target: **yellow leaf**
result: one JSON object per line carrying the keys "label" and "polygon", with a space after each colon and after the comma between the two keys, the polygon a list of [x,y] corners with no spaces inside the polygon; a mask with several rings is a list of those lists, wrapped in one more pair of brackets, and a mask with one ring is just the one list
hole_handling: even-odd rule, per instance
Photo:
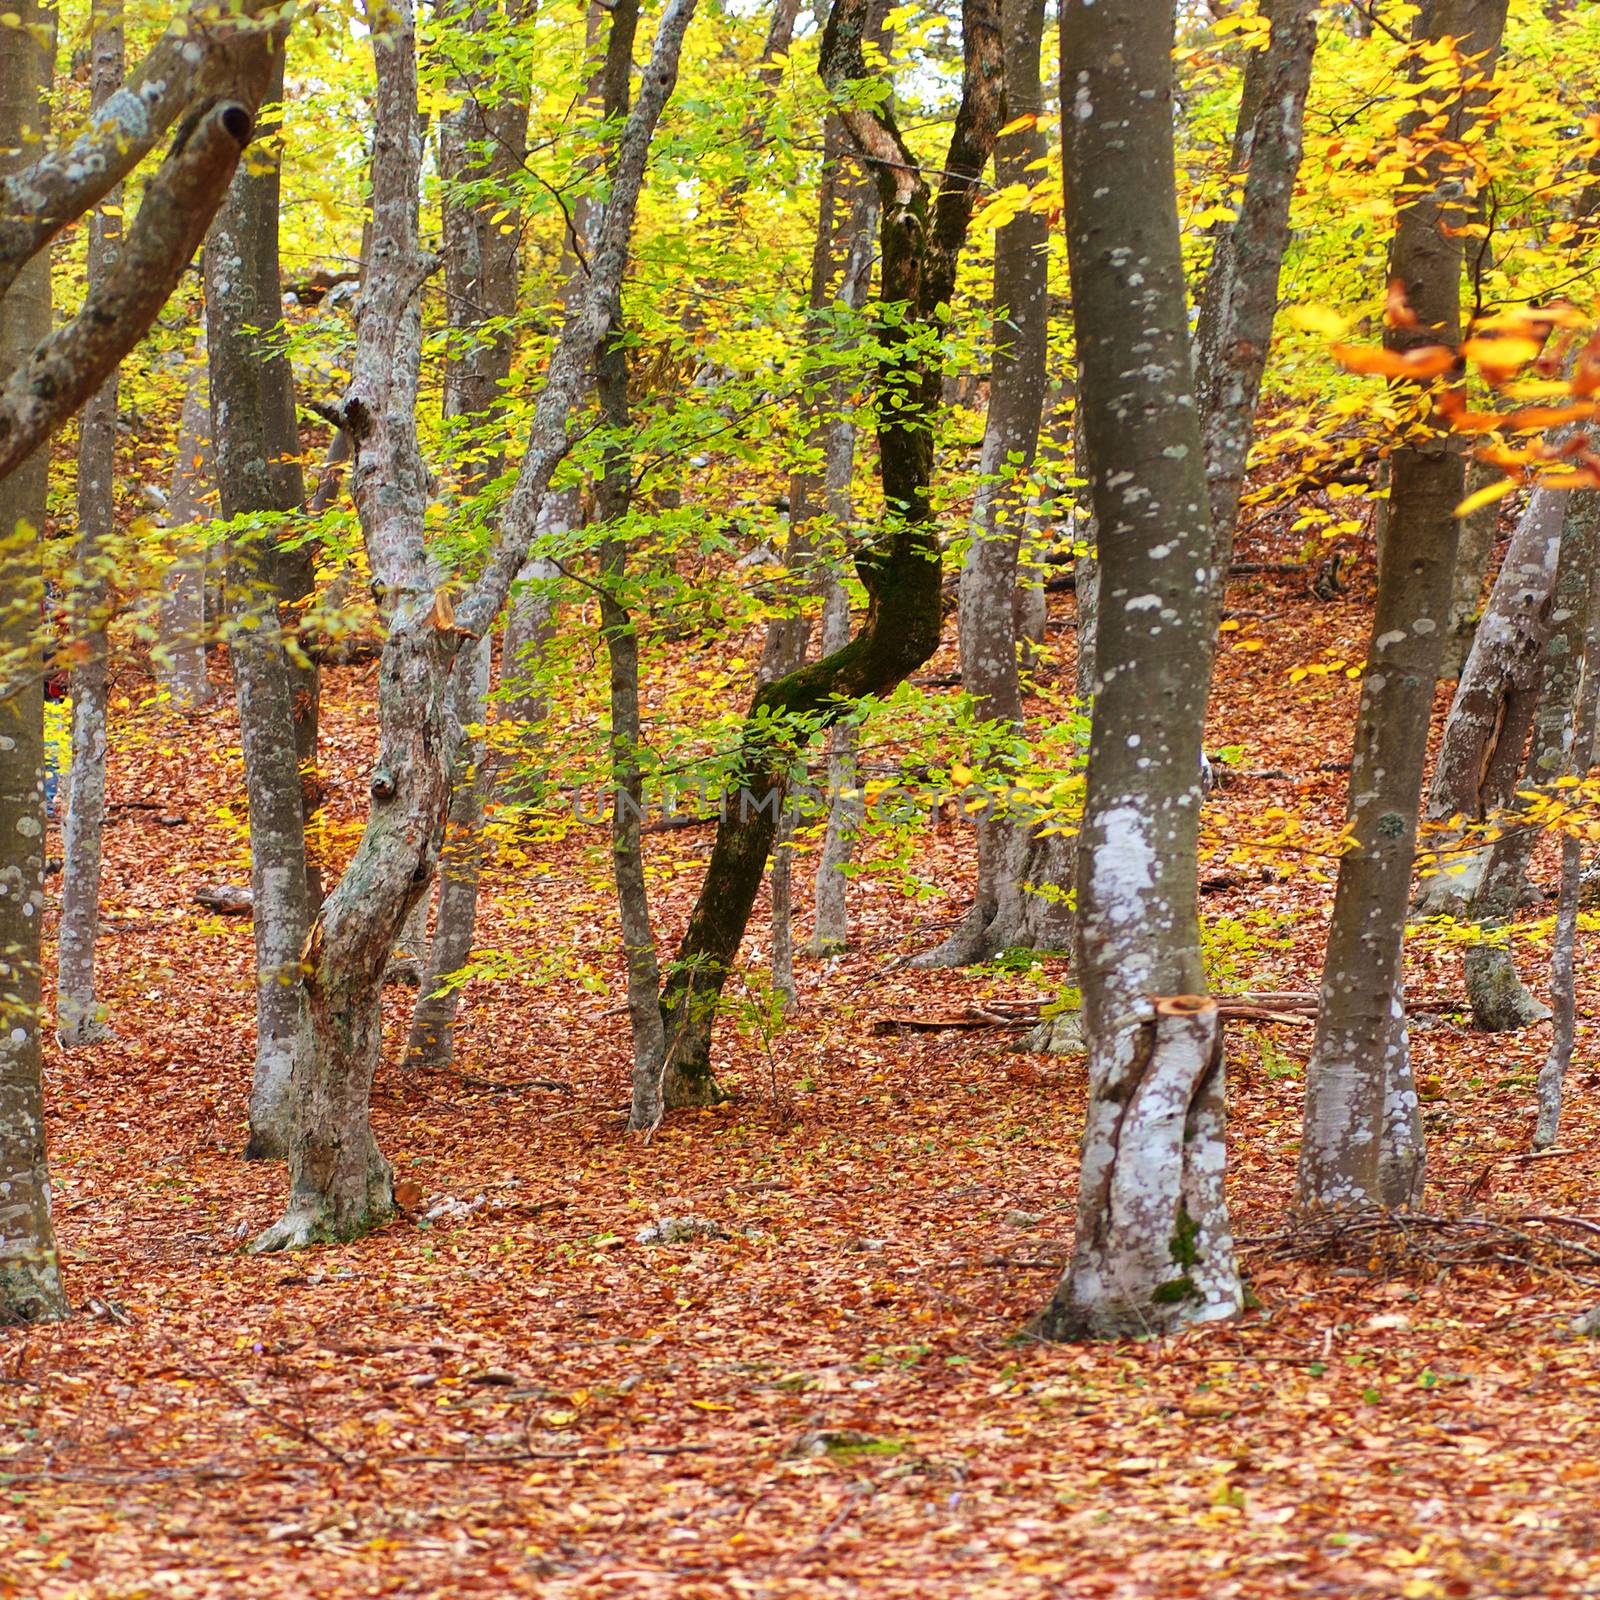
{"label": "yellow leaf", "polygon": [[1014,119],[1000,129],[997,137],[1004,137],[1024,130],[1035,125],[1038,120],[1036,114],[1028,113]]}
{"label": "yellow leaf", "polygon": [[1505,478],[1477,490],[1465,497],[1454,509],[1454,515],[1459,518],[1467,515],[1480,507],[1502,499],[1517,487],[1517,479]]}
{"label": "yellow leaf", "polygon": [[1320,334],[1330,339],[1341,339],[1349,324],[1349,319],[1326,307],[1311,305],[1292,307],[1288,313],[1288,320],[1295,326],[1305,331]]}

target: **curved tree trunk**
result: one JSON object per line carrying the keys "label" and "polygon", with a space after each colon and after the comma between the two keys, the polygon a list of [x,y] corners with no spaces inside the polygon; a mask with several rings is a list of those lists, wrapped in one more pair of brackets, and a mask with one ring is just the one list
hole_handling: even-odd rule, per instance
{"label": "curved tree trunk", "polygon": [[964,89],[936,203],[883,98],[869,106],[858,103],[859,85],[872,83],[863,50],[870,0],[834,0],[822,44],[821,71],[857,150],[876,172],[883,208],[880,300],[909,308],[881,325],[883,387],[898,403],[879,408],[879,460],[887,510],[884,536],[857,560],[869,607],[860,631],[841,649],[757,690],[735,772],[744,793],[724,810],[702,887],[662,997],[667,1043],[665,1094],[667,1107],[712,1103],[721,1095],[709,1065],[714,1014],[769,858],[790,764],[781,730],[796,717],[831,723],[851,700],[890,689],[935,652],[940,634],[940,557],[929,491],[932,473],[932,415],[939,402],[941,372],[916,339],[949,302],[981,175],[999,125],[999,27],[993,0],[963,0]]}
{"label": "curved tree trunk", "polygon": [[1237,1313],[1241,1294],[1222,1184],[1225,1163],[1222,1036],[1216,1004],[1201,992],[1197,864],[1201,741],[1213,646],[1210,587],[1214,550],[1191,365],[1176,198],[1172,125],[1174,12],[1168,0],[1065,0],[1061,27],[1066,225],[1079,354],[1080,406],[1100,551],[1100,609],[1091,743],[1079,856],[1080,976],[1089,1049],[1089,1093],[1073,1257],[1053,1299],[1035,1320],[1033,1331],[1052,1340],[1146,1334]]}
{"label": "curved tree trunk", "polygon": [[[64,1049],[101,1042],[110,1035],[95,989],[95,947],[98,929],[106,771],[109,540],[113,530],[118,377],[115,372],[83,408],[79,428],[77,569],[72,610],[72,634],[77,654],[72,676],[72,784],[63,834],[62,904],[58,935],[57,1038]],[[99,109],[120,86],[125,68],[120,5],[95,7],[91,53],[91,108]],[[120,186],[113,188],[90,220],[87,271],[90,285],[100,284],[115,259],[121,233]]]}
{"label": "curved tree trunk", "polygon": [[[1464,460],[1445,419],[1430,410],[1416,438],[1393,451],[1390,524],[1380,563],[1375,619],[1362,690],[1350,784],[1352,847],[1341,858],[1323,977],[1317,1027],[1307,1078],[1298,1196],[1302,1205],[1322,1207],[1409,1203],[1421,1190],[1423,1155],[1404,1024],[1400,972],[1427,738],[1449,604],[1458,532],[1455,509],[1464,492]],[[1409,178],[1390,255],[1390,280],[1399,280],[1417,324],[1387,331],[1390,348],[1459,344],[1464,205],[1451,186],[1448,147],[1434,142]],[[1456,39],[1463,76],[1492,73],[1505,17],[1505,0],[1427,0],[1416,20],[1414,39]],[[1445,113],[1457,139],[1472,121],[1474,96],[1462,88]],[[1397,1151],[1396,1134],[1411,1146]]]}
{"label": "curved tree trunk", "polygon": [[431,263],[419,250],[418,186],[421,162],[414,19],[404,0],[386,0],[372,37],[378,85],[373,161],[373,230],[351,382],[340,414],[353,446],[353,489],[376,592],[385,611],[386,633],[378,670],[379,752],[369,785],[373,808],[352,862],[311,929],[304,954],[312,1047],[294,1078],[295,1124],[287,1214],[257,1238],[252,1248],[266,1250],[353,1237],[388,1216],[392,1208],[391,1173],[371,1134],[369,1094],[381,1047],[381,993],[384,965],[405,917],[428,887],[439,854],[459,736],[452,679],[465,641],[480,639],[494,623],[524,562],[552,474],[568,449],[570,418],[619,292],[654,130],[672,90],[694,0],[670,0],[660,20],[654,51],[621,139],[614,183],[591,261],[590,285],[581,309],[566,322],[547,369],[518,478],[481,572],[457,607],[436,583],[423,533],[429,485],[416,440],[416,409],[421,351],[420,289]]}
{"label": "curved tree trunk", "polygon": [[[0,704],[0,1325],[62,1318],[69,1311],[52,1222],[45,1138],[41,1049],[41,969],[45,858],[42,609],[44,587],[40,556],[48,486],[48,450],[40,449],[0,483]],[[16,169],[23,147],[22,129],[47,127],[55,45],[55,8],[25,0],[17,7],[21,24],[0,33],[0,173]],[[41,252],[25,265],[0,301],[0,370],[12,370],[51,328],[49,256]]]}

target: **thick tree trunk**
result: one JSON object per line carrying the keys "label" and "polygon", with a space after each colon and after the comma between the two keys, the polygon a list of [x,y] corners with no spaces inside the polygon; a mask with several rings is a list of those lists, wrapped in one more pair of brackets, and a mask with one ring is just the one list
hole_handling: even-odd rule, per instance
{"label": "thick tree trunk", "polygon": [[[98,927],[106,772],[109,541],[113,531],[118,375],[114,372],[85,406],[80,419],[78,465],[78,538],[71,624],[76,661],[72,673],[72,784],[63,833],[62,903],[58,935],[57,1038],[64,1049],[101,1042],[110,1035],[95,989],[95,946]],[[120,7],[95,7],[91,53],[91,109],[100,109],[120,86],[125,66]],[[87,270],[90,286],[99,285],[115,260],[121,234],[120,185],[90,217]]]}
{"label": "thick tree trunk", "polygon": [[213,463],[206,351],[203,337],[198,340],[186,389],[164,517],[165,526],[170,530],[169,562],[164,572],[159,626],[160,642],[157,659],[159,678],[176,710],[195,710],[213,698],[207,670],[207,552],[193,537],[192,528],[208,519]]}
{"label": "thick tree trunk", "polygon": [[[1563,495],[1566,503],[1554,589],[1549,608],[1548,629],[1528,760],[1517,787],[1520,794],[1546,794],[1568,772],[1573,762],[1573,710],[1585,655],[1585,636],[1590,578],[1597,552],[1593,496],[1585,494]],[[1487,863],[1470,908],[1471,919],[1489,939],[1467,949],[1463,973],[1476,1028],[1488,1032],[1516,1031],[1550,1017],[1550,1010],[1524,986],[1503,930],[1511,923],[1525,885],[1527,868],[1537,841],[1537,830],[1516,820],[1529,803],[1519,798],[1509,825],[1485,852]]]}
{"label": "thick tree trunk", "polygon": [[[1046,388],[1048,225],[1043,213],[1028,206],[1001,227],[995,237],[993,365],[970,543],[961,573],[959,623],[962,682],[976,717],[991,730],[979,763],[991,782],[1009,787],[1025,747],[1016,606],[1020,551]],[[976,817],[977,877],[973,907],[949,937],[915,964],[930,967],[966,965],[1025,942],[1024,894],[1014,875],[1024,870],[1030,830],[995,804]],[[1035,183],[1046,159],[1040,68],[1044,15],[1044,0],[1001,0],[1005,122],[1011,131],[996,141],[996,187]]]}
{"label": "thick tree trunk", "polygon": [[1210,582],[1214,559],[1198,413],[1195,408],[1177,213],[1172,126],[1174,13],[1167,0],[1065,0],[1061,29],[1067,238],[1079,352],[1080,402],[1100,551],[1100,611],[1091,745],[1079,856],[1080,975],[1089,1048],[1089,1092],[1073,1257],[1055,1296],[1033,1325],[1042,1337],[1060,1339],[1147,1334],[1237,1313],[1241,1295],[1225,1201],[1222,1032],[1215,1003],[1204,995],[1198,924],[1197,845],[1201,740],[1212,655]]}
{"label": "thick tree trunk", "polygon": [[[7,665],[0,677],[0,1324],[56,1319],[68,1310],[51,1216],[42,1084],[40,992],[45,856],[41,549],[48,487],[48,451],[42,448],[0,483],[0,661]],[[0,30],[0,171],[15,171],[23,152],[22,129],[47,127],[55,40],[55,8],[21,0],[18,26]],[[40,253],[21,269],[0,302],[0,370],[10,370],[48,332],[51,320],[49,256]]]}
{"label": "thick tree trunk", "polygon": [[1271,29],[1268,47],[1248,53],[1230,168],[1245,175],[1238,217],[1219,231],[1202,292],[1195,340],[1197,399],[1200,407],[1210,507],[1217,550],[1215,608],[1220,621],[1223,585],[1231,558],[1247,459],[1253,437],[1262,376],[1269,352],[1277,307],[1280,269],[1289,238],[1289,211],[1301,163],[1305,107],[1317,37],[1316,0],[1274,0],[1266,7]]}
{"label": "thick tree trunk", "polygon": [[[1552,1008],[1552,1041],[1538,1079],[1538,1115],[1532,1142],[1534,1150],[1553,1147],[1559,1133],[1564,1084],[1573,1053],[1576,1014],[1575,953],[1583,845],[1577,834],[1563,834],[1559,898],[1550,961]],[[1592,490],[1574,495],[1565,539],[1577,539],[1588,547],[1586,613],[1583,626],[1581,671],[1570,716],[1570,745],[1565,765],[1568,778],[1586,779],[1594,763],[1597,716],[1600,712],[1600,570],[1595,561],[1598,544],[1596,522],[1600,514],[1600,497]],[[1565,630],[1571,640],[1576,629]]]}
{"label": "thick tree trunk", "polygon": [[379,665],[379,752],[369,785],[373,806],[354,858],[311,930],[304,955],[313,1045],[294,1081],[296,1135],[290,1157],[291,1190],[287,1214],[254,1241],[260,1251],[353,1237],[386,1217],[392,1208],[391,1173],[372,1136],[368,1114],[371,1084],[381,1047],[381,989],[384,964],[407,914],[428,887],[439,853],[459,736],[452,677],[465,641],[481,639],[499,614],[523,563],[552,475],[570,445],[569,424],[585,372],[607,334],[629,249],[652,136],[672,88],[694,0],[668,0],[635,108],[622,132],[611,195],[591,258],[591,280],[582,307],[565,325],[547,369],[518,478],[480,575],[457,607],[436,583],[424,537],[428,484],[415,433],[421,350],[420,290],[431,263],[419,250],[418,182],[422,163],[413,16],[404,1],[387,0],[372,37],[378,84],[372,167],[373,229],[351,382],[341,411],[352,440],[354,497],[387,630]]}
{"label": "thick tree trunk", "polygon": [[[306,1046],[306,1020],[299,966],[311,915],[304,824],[309,789],[302,788],[304,730],[314,727],[315,682],[298,681],[285,646],[279,606],[286,586],[278,557],[282,515],[299,510],[303,497],[301,474],[277,459],[284,452],[283,373],[263,357],[261,331],[280,322],[276,244],[276,176],[242,166],[213,224],[205,252],[209,385],[220,515],[227,519],[259,517],[256,527],[233,535],[225,577],[231,654],[239,712],[250,824],[252,903],[256,958],[256,1053],[251,1092],[248,1158],[286,1157],[292,1135],[291,1077],[297,1056]],[[282,82],[282,43],[279,39],[272,79]],[[262,256],[270,258],[270,279],[263,273]]]}
{"label": "thick tree trunk", "polygon": [[[1409,1057],[1401,1012],[1400,972],[1428,730],[1449,605],[1458,530],[1455,508],[1464,493],[1464,462],[1443,418],[1424,417],[1417,438],[1393,451],[1390,525],[1381,560],[1373,633],[1363,683],[1350,785],[1351,847],[1340,861],[1314,1044],[1308,1069],[1299,1184],[1300,1203],[1317,1207],[1404,1203],[1418,1192],[1423,1151],[1386,1151],[1386,1133],[1419,1128],[1414,1116],[1397,1116],[1391,1101],[1405,1099]],[[1392,349],[1460,342],[1461,228],[1468,215],[1449,182],[1448,146],[1433,144],[1409,179],[1390,255],[1390,279],[1399,281],[1417,324],[1388,330]],[[1454,39],[1472,74],[1492,74],[1505,15],[1505,0],[1427,0],[1415,23],[1416,40]],[[1472,98],[1463,88],[1446,114],[1457,138],[1472,119]]]}
{"label": "thick tree trunk", "polygon": [[1517,524],[1462,671],[1447,716],[1425,808],[1431,851],[1444,852],[1437,869],[1426,873],[1418,891],[1416,911],[1423,916],[1462,916],[1477,891],[1488,857],[1488,847],[1456,852],[1452,847],[1460,832],[1447,826],[1453,817],[1476,821],[1511,803],[1521,773],[1538,691],[1540,664],[1548,637],[1567,492],[1536,488]]}
{"label": "thick tree trunk", "polygon": [[936,204],[882,97],[865,106],[847,92],[872,81],[862,50],[872,11],[868,0],[834,0],[822,44],[821,69],[856,149],[874,170],[883,203],[881,301],[908,309],[882,321],[883,387],[897,402],[879,407],[879,458],[887,511],[884,537],[858,559],[858,572],[869,598],[861,631],[842,649],[758,689],[734,774],[754,803],[729,804],[721,818],[701,891],[663,995],[667,1042],[666,1103],[669,1107],[710,1103],[721,1095],[710,1069],[711,1035],[719,996],[744,933],[771,848],[790,759],[782,729],[796,716],[832,722],[854,698],[891,689],[937,649],[940,626],[940,559],[929,489],[932,472],[932,416],[939,403],[940,374],[920,335],[933,327],[954,290],[955,269],[999,122],[999,26],[993,0],[963,0],[964,88]]}

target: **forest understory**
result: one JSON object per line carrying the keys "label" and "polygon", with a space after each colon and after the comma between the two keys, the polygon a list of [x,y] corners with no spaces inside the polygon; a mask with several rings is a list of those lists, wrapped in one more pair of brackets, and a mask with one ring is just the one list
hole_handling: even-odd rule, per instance
{"label": "forest understory", "polygon": [[[630,1051],[599,827],[500,849],[487,865],[479,945],[570,950],[617,977],[607,993],[545,974],[468,986],[451,1072],[405,1072],[395,1057],[414,990],[391,986],[373,1113],[404,1215],[352,1245],[289,1256],[244,1252],[282,1206],[282,1167],[241,1161],[252,1050],[250,921],[202,912],[196,889],[248,873],[242,826],[218,801],[241,788],[232,696],[182,718],[146,706],[146,680],[126,666],[113,686],[100,982],[117,1040],[45,1062],[56,1226],[77,1314],[8,1335],[0,1354],[0,1395],[12,1424],[0,1466],[0,1594],[26,1597],[459,1595],[1173,1597],[1578,1595],[1600,1592],[1600,1390],[1594,1348],[1567,1325],[1600,1297],[1600,1136],[1593,1025],[1582,1021],[1560,1143],[1535,1158],[1527,1145],[1548,1024],[1497,1037],[1469,1031],[1457,948],[1410,940],[1406,983],[1429,1146],[1424,1217],[1329,1245],[1289,1224],[1310,1020],[1292,1015],[1228,1022],[1229,1202],[1250,1298],[1243,1317],[1148,1344],[1047,1345],[1022,1335],[1069,1254],[1085,1087],[1081,1061],[1019,1053],[1014,1028],[943,1025],[1056,994],[1065,967],[919,972],[904,964],[961,914],[971,846],[949,820],[917,846],[950,897],[912,902],[892,880],[856,879],[849,952],[797,964],[801,1003],[783,1032],[722,1038],[727,1105],[672,1114],[647,1144],[626,1133]],[[1273,804],[1334,832],[1343,808],[1356,684],[1340,672],[1291,685],[1292,668],[1363,650],[1373,572],[1368,547],[1343,595],[1313,599],[1304,572],[1265,573],[1232,583],[1206,748],[1243,747],[1207,805],[1203,901],[1217,994],[1315,990],[1326,935],[1327,885],[1229,855]],[[323,774],[334,828],[364,815],[375,688],[371,667],[328,669],[323,696]],[[682,928],[704,837],[689,828],[646,835],[664,940]],[[1261,516],[1239,541],[1243,561],[1284,562],[1294,541]],[[1052,642],[1071,661],[1072,596],[1052,595]],[[766,957],[765,892],[743,963],[758,971]],[[1578,991],[1594,993],[1600,958],[1580,939]],[[1551,887],[1556,847],[1545,844],[1532,878]]]}

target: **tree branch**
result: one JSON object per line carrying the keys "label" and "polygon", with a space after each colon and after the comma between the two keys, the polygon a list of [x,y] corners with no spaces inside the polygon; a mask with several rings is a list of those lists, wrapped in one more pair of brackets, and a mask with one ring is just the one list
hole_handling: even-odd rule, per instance
{"label": "tree branch", "polygon": [[201,0],[156,43],[136,73],[93,113],[87,127],[71,142],[0,182],[0,296],[9,290],[19,271],[57,232],[102,199],[137,166],[181,113],[204,96],[223,92],[236,64],[232,58],[242,36],[272,29],[274,18],[260,16],[266,0],[245,0],[237,16],[218,19],[214,0]]}
{"label": "tree branch", "polygon": [[265,81],[266,53],[258,51],[248,64],[253,73],[238,85],[242,98],[221,100],[196,113],[179,131],[169,155],[150,183],[113,273],[90,293],[76,318],[41,342],[22,365],[9,375],[0,394],[0,479],[9,475],[92,394],[153,323],[201,242],[254,129],[253,110]]}

